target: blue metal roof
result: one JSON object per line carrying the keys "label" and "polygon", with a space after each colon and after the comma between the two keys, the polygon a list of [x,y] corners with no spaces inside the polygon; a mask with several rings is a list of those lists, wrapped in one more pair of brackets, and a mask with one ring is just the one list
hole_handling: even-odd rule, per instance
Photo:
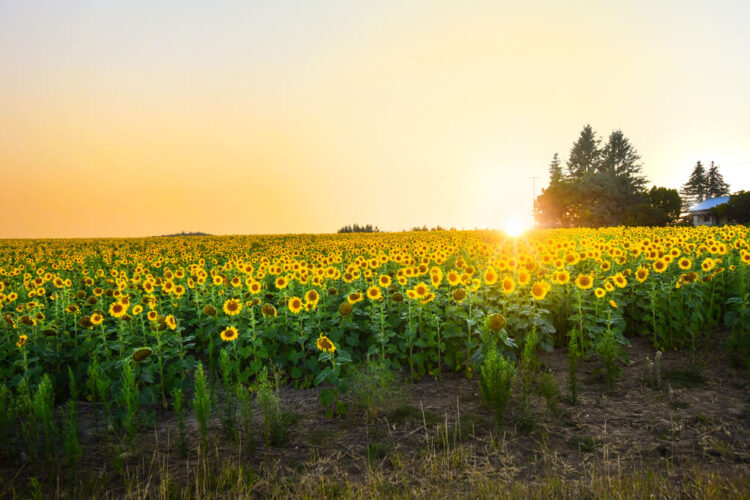
{"label": "blue metal roof", "polygon": [[717,206],[729,202],[729,196],[724,196],[722,197],[710,198],[690,208],[689,212],[701,211],[710,209]]}

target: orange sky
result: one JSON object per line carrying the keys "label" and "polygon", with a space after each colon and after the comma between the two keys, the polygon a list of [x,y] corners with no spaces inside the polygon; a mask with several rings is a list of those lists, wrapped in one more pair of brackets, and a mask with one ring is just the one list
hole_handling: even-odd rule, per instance
{"label": "orange sky", "polygon": [[500,7],[497,2],[376,2],[367,7],[358,2],[175,3],[73,2],[0,2],[0,173],[4,184],[0,201],[0,238],[36,237],[146,236],[187,230],[223,234],[333,231],[356,221],[395,230],[423,224],[462,227],[501,227],[512,212],[528,216],[532,194],[531,176],[538,176],[537,189],[547,182],[547,164],[556,150],[564,159],[581,127],[588,122],[603,136],[620,127],[642,155],[645,173],[653,183],[676,188],[685,181],[695,161],[717,161],[732,189],[750,189],[749,66],[750,36],[745,28],[750,10],[744,2],[632,2],[614,7],[595,2],[545,2],[525,7]]}

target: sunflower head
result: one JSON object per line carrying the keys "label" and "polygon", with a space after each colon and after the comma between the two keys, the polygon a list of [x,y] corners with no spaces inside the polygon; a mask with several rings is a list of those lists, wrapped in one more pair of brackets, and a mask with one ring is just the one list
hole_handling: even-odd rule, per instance
{"label": "sunflower head", "polygon": [[237,328],[233,326],[229,326],[220,333],[220,336],[223,341],[230,342],[235,341],[238,337],[238,332]]}
{"label": "sunflower head", "polygon": [[203,314],[213,317],[217,315],[217,311],[214,307],[210,305],[206,305],[203,309]]}
{"label": "sunflower head", "polygon": [[335,352],[336,348],[334,344],[328,337],[321,335],[317,340],[316,344],[318,349],[324,352],[331,354]]}
{"label": "sunflower head", "polygon": [[391,301],[396,302],[402,302],[404,299],[403,294],[399,292],[396,292],[391,295]]}
{"label": "sunflower head", "polygon": [[497,332],[503,329],[506,323],[506,321],[503,315],[496,313],[489,316],[487,323],[488,328],[493,332]]}
{"label": "sunflower head", "polygon": [[461,302],[466,296],[466,292],[465,289],[459,287],[454,290],[452,294],[452,298],[457,302]]}
{"label": "sunflower head", "polygon": [[275,307],[271,304],[267,303],[262,306],[261,311],[264,316],[271,317],[276,317],[277,315],[277,311]]}
{"label": "sunflower head", "polygon": [[353,307],[351,303],[347,302],[344,302],[340,304],[339,309],[339,314],[343,317],[349,316],[353,311]]}
{"label": "sunflower head", "polygon": [[142,347],[135,350],[132,355],[132,359],[137,362],[142,361],[149,357],[152,353],[152,349],[148,347]]}

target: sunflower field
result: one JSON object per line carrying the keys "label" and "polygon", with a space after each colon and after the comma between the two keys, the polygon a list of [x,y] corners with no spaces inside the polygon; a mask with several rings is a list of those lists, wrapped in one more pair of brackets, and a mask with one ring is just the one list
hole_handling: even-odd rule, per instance
{"label": "sunflower field", "polygon": [[3,240],[0,249],[0,441],[31,452],[36,435],[55,434],[50,410],[66,402],[85,401],[104,406],[114,428],[133,433],[142,423],[142,408],[169,408],[198,389],[196,374],[226,386],[254,387],[272,372],[280,382],[303,388],[321,386],[321,404],[338,412],[339,394],[345,392],[347,368],[375,358],[411,381],[455,371],[473,379],[491,348],[515,363],[525,351],[570,349],[572,370],[577,358],[601,358],[613,367],[624,360],[629,337],[646,336],[656,349],[685,349],[692,352],[720,329],[730,331],[727,343],[736,359],[747,366],[750,359],[750,255],[748,227],[732,226],[715,228],[618,228],[533,231],[515,239],[493,231],[445,231],[341,235],[298,235],[77,240]]}

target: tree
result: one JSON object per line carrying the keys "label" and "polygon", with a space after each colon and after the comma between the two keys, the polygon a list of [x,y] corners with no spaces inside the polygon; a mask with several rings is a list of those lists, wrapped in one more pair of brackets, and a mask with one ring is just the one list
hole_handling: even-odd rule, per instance
{"label": "tree", "polygon": [[619,177],[624,177],[629,181],[625,184],[635,193],[642,191],[646,183],[646,178],[641,175],[642,166],[639,162],[641,158],[635,149],[630,143],[621,130],[615,130],[610,135],[607,142],[601,152],[601,160],[597,170],[600,172],[610,172]]}
{"label": "tree", "polygon": [[558,153],[555,153],[552,160],[549,165],[550,184],[557,184],[563,181],[564,177],[562,169],[561,162],[559,158]]}
{"label": "tree", "polygon": [[705,169],[700,161],[697,162],[687,182],[682,187],[681,193],[685,204],[684,208],[688,208],[693,205],[701,202],[705,200],[708,188],[708,181]]}
{"label": "tree", "polygon": [[718,166],[712,161],[706,177],[706,182],[707,186],[706,191],[706,195],[711,198],[725,196],[729,194],[729,185],[724,180],[722,175],[718,170]]}
{"label": "tree", "polygon": [[682,206],[682,201],[677,189],[670,189],[663,187],[659,187],[653,186],[649,192],[650,204],[653,207],[662,211],[667,217],[666,223],[673,223],[679,219]]}
{"label": "tree", "polygon": [[750,192],[744,191],[740,191],[731,195],[727,203],[716,206],[713,210],[715,214],[720,218],[726,218],[727,222],[745,224],[750,223]]}
{"label": "tree", "polygon": [[573,144],[567,164],[569,176],[574,179],[581,179],[587,175],[596,171],[598,167],[600,158],[599,143],[591,126],[587,124],[582,130],[577,141]]}

